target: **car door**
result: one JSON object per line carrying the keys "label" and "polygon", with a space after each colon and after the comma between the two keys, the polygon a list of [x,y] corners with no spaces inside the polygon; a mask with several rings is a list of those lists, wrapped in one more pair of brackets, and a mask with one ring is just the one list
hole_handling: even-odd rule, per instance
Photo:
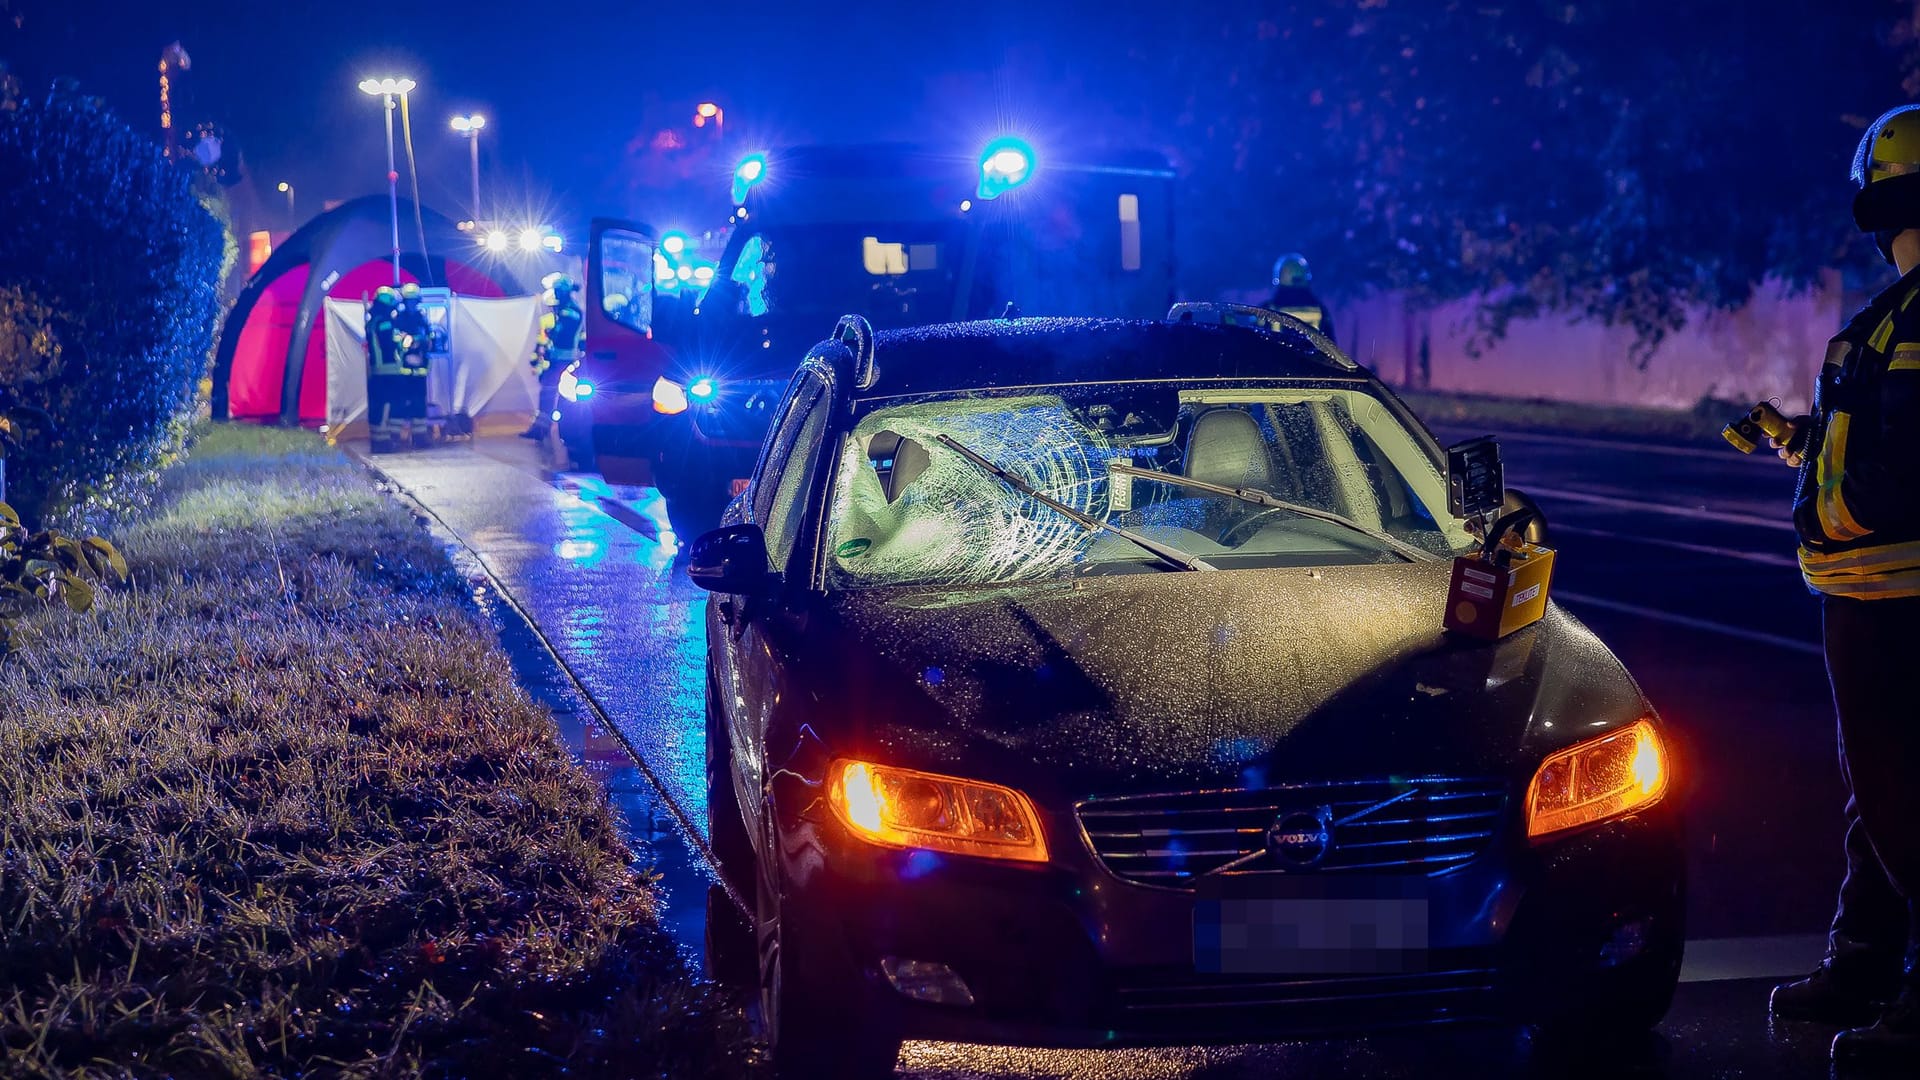
{"label": "car door", "polygon": [[[763,792],[766,776],[766,736],[772,708],[788,675],[793,614],[788,599],[805,591],[809,562],[797,549],[806,527],[829,418],[831,397],[826,379],[815,369],[803,369],[795,378],[779,411],[748,493],[747,519],[761,527],[766,538],[770,569],[785,578],[774,594],[752,597],[715,597],[722,606],[719,622],[722,687],[728,695],[727,709],[736,791]],[[751,836],[763,836],[760,798],[742,798]]]}
{"label": "car door", "polygon": [[586,262],[584,354],[578,374],[590,380],[596,389],[589,409],[594,421],[590,440],[599,469],[610,484],[653,484],[647,431],[655,417],[650,396],[654,382],[668,370],[671,354],[653,334],[657,313],[654,279],[657,244],[654,232],[644,224],[606,219],[593,219]]}

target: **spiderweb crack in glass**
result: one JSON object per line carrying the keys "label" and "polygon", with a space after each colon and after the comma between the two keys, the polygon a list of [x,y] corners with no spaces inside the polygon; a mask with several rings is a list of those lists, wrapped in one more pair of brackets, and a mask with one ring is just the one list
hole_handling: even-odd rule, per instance
{"label": "spiderweb crack in glass", "polygon": [[[847,577],[959,585],[1042,578],[1062,573],[1082,557],[1091,539],[1089,530],[1019,493],[936,442],[943,433],[1025,480],[1037,490],[1081,512],[1098,515],[1104,510],[1106,463],[1116,453],[1106,438],[1075,421],[1060,398],[1038,396],[1000,400],[990,410],[968,400],[877,412],[861,422],[843,452],[833,511],[841,537],[871,537],[875,543],[856,559],[835,559],[837,573]],[[865,454],[870,438],[887,429],[928,447],[931,461],[891,504]]]}

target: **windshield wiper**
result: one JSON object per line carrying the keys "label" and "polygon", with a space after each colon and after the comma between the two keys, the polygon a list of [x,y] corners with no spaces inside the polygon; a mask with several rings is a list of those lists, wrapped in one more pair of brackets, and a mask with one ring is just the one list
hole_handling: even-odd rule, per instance
{"label": "windshield wiper", "polygon": [[1256,488],[1221,485],[1111,461],[1108,468],[1111,473],[1165,482],[1174,485],[1232,497],[1259,506],[1286,511],[1338,525],[1373,539],[1409,561],[1425,561],[1430,557],[1427,553],[1404,542],[1383,531],[1369,527],[1340,514],[1291,502]]}
{"label": "windshield wiper", "polygon": [[1008,486],[1090,530],[1106,530],[1129,541],[1172,567],[1183,570],[1210,571],[1217,569],[1197,556],[1082,512],[1038,491],[1023,479],[1001,467],[946,434],[938,434],[935,439],[974,465],[999,479]]}

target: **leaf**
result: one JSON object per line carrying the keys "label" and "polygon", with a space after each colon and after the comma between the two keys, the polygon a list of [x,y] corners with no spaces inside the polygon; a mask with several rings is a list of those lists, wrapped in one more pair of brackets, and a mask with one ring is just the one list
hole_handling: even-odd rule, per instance
{"label": "leaf", "polygon": [[57,562],[39,558],[31,558],[26,561],[24,572],[24,576],[32,580],[43,582],[62,569]]}
{"label": "leaf", "polygon": [[[123,556],[109,541],[99,537],[88,537],[84,542],[84,547],[93,570],[95,574],[104,578],[109,571],[118,583],[125,583],[129,578],[130,570]],[[102,570],[103,562],[106,570]]]}
{"label": "leaf", "polygon": [[75,572],[89,567],[85,552],[80,543],[70,537],[55,534],[52,538],[53,553],[65,571]]}
{"label": "leaf", "polygon": [[20,526],[22,522],[17,512],[7,503],[0,501],[0,523],[16,526]]}
{"label": "leaf", "polygon": [[62,573],[60,577],[62,598],[69,609],[76,613],[85,612],[92,606],[95,598],[95,589],[81,578],[69,573]]}

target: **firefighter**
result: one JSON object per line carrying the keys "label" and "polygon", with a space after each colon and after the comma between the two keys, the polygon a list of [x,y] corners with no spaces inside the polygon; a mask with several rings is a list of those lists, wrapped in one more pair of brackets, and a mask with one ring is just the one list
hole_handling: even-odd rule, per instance
{"label": "firefighter", "polygon": [[394,319],[396,328],[402,336],[402,364],[407,381],[395,384],[400,396],[395,408],[395,418],[401,421],[404,429],[403,439],[410,442],[413,434],[412,425],[415,420],[424,421],[427,415],[427,398],[429,369],[428,352],[431,341],[431,327],[422,304],[420,285],[408,281],[399,288],[399,303]]}
{"label": "firefighter", "polygon": [[365,340],[368,368],[368,419],[372,449],[377,452],[395,449],[399,438],[399,426],[396,421],[406,408],[399,401],[405,389],[404,336],[397,326],[398,292],[387,285],[376,290],[365,316]]}
{"label": "firefighter", "polygon": [[1268,306],[1317,328],[1332,341],[1334,335],[1331,322],[1320,300],[1310,287],[1312,276],[1309,265],[1304,255],[1296,252],[1283,255],[1276,262],[1273,269],[1272,294]]}
{"label": "firefighter", "polygon": [[399,301],[395,319],[397,328],[409,338],[411,343],[405,354],[409,366],[426,367],[426,357],[431,339],[431,328],[422,304],[422,294],[419,284],[409,281],[399,288]]}
{"label": "firefighter", "polygon": [[1920,302],[1920,106],[1907,105],[1883,114],[1861,139],[1852,170],[1855,221],[1902,277],[1868,303],[1831,342],[1815,390],[1812,414],[1799,418],[1780,455],[1801,468],[1793,511],[1803,577],[1822,603],[1825,653],[1838,720],[1842,769],[1848,792],[1844,849],[1848,866],[1823,963],[1809,977],[1774,989],[1771,1008],[1777,1017],[1861,1024],[1838,1033],[1831,1047],[1835,1062],[1920,1068],[1920,817],[1920,720],[1902,656],[1920,636]]}
{"label": "firefighter", "polygon": [[540,390],[533,419],[522,438],[543,439],[549,430],[557,404],[559,377],[580,357],[584,339],[584,313],[574,298],[575,282],[567,275],[558,275],[552,283],[553,305],[542,317],[534,356],[529,362],[538,377]]}

